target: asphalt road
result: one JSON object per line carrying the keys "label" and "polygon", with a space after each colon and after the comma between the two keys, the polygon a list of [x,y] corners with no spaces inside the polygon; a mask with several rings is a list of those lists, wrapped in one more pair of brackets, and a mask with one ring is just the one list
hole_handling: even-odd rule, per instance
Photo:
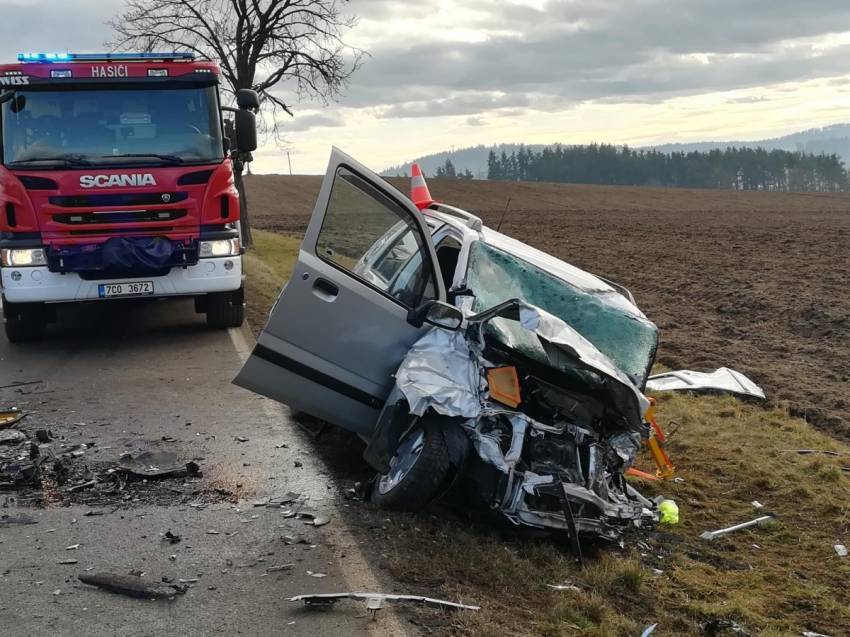
{"label": "asphalt road", "polygon": [[[307,611],[287,598],[300,593],[374,589],[380,587],[338,512],[342,500],[307,440],[278,405],[231,385],[251,337],[243,330],[209,330],[189,302],[171,301],[83,306],[62,311],[42,343],[12,346],[0,334],[0,386],[36,381],[33,385],[0,389],[0,406],[18,406],[30,413],[20,427],[29,432],[46,427],[65,442],[96,443],[84,457],[93,463],[109,463],[123,453],[151,449],[168,449],[187,459],[197,458],[204,475],[200,484],[238,491],[239,501],[206,502],[176,494],[172,503],[121,500],[101,506],[70,504],[54,492],[44,499],[51,504],[36,507],[18,499],[15,493],[0,492],[0,515],[28,514],[38,522],[31,525],[0,525],[0,635],[129,635],[397,635],[403,632],[397,617],[383,609],[372,622],[361,604],[347,602],[330,611]],[[78,574],[104,571],[123,574],[141,570],[146,581],[197,579],[186,594],[171,601],[136,600],[96,589],[77,582]],[[254,506],[254,502],[291,491],[309,495],[309,506],[331,517],[328,525],[317,529],[284,516],[283,509]],[[287,545],[279,538],[291,533],[306,533],[311,544]],[[162,539],[168,530],[182,538],[176,545]],[[266,572],[269,567],[293,564],[289,570]],[[102,515],[86,516],[91,510],[103,511]],[[76,558],[77,564],[58,564]]]}

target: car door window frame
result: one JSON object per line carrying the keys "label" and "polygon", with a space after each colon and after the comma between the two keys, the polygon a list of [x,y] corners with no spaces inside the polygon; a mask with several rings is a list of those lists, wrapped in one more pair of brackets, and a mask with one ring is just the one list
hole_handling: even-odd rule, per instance
{"label": "car door window frame", "polygon": [[[340,163],[335,167],[331,195],[343,169],[356,179],[348,183],[399,216],[399,221],[405,223],[411,231],[419,232],[421,242],[419,248],[423,264],[429,268],[431,285],[435,300],[443,300],[439,283],[440,272],[431,257],[427,245],[431,240],[431,235],[422,232],[422,228],[410,211],[402,204],[376,186],[353,167],[344,163]],[[328,211],[332,202],[329,197],[322,224],[315,238],[313,253],[321,260],[337,270],[365,285],[406,310],[415,309],[394,296],[387,290],[383,290],[355,272],[327,257],[319,247],[328,218]],[[428,277],[423,276],[424,285],[417,293],[420,305],[423,301],[430,282]],[[368,254],[372,247],[371,245],[362,255]],[[430,226],[425,222],[424,227],[430,230]],[[401,270],[408,266],[409,260]]]}

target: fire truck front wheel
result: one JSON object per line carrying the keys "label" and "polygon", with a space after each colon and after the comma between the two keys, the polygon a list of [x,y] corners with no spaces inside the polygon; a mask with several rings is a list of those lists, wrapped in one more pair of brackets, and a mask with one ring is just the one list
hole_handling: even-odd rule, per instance
{"label": "fire truck front wheel", "polygon": [[245,312],[244,293],[244,287],[232,292],[209,293],[206,298],[206,312],[207,324],[212,327],[219,328],[239,327],[243,325]]}
{"label": "fire truck front wheel", "polygon": [[13,343],[20,343],[38,340],[42,337],[46,320],[46,313],[43,303],[10,303],[3,298],[3,321],[6,335],[8,340]]}

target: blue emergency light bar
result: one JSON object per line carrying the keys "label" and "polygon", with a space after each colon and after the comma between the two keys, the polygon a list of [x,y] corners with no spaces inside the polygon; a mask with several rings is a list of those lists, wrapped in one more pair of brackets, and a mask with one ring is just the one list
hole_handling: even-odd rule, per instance
{"label": "blue emergency light bar", "polygon": [[60,62],[83,61],[134,61],[155,60],[172,61],[176,60],[191,61],[195,59],[194,54],[189,52],[145,53],[64,53],[60,52],[52,53],[35,53],[27,52],[18,54],[17,58],[19,62]]}

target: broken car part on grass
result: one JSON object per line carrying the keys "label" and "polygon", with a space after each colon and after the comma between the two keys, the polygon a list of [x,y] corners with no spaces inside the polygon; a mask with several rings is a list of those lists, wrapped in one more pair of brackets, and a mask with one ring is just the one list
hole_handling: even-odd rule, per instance
{"label": "broken car part on grass", "polygon": [[681,391],[715,393],[730,393],[752,398],[765,399],[764,390],[742,373],[728,368],[722,367],[710,373],[683,370],[661,373],[649,377],[646,384],[647,391]]}
{"label": "broken car part on grass", "polygon": [[657,506],[626,483],[625,473],[651,432],[646,417],[649,401],[642,391],[657,351],[658,331],[635,304],[629,291],[484,226],[474,214],[432,201],[422,178],[418,177],[412,201],[359,163],[335,149],[291,279],[282,291],[255,348],[235,383],[356,433],[368,443],[364,457],[379,473],[371,499],[390,508],[418,510],[449,490],[467,493],[514,524],[567,532],[576,548],[579,535],[619,540],[624,530],[658,522]]}
{"label": "broken car part on grass", "polygon": [[427,597],[412,595],[373,593],[346,592],[348,593],[314,594],[301,595],[290,598],[292,602],[304,602],[305,605],[313,607],[328,607],[341,600],[350,599],[366,601],[368,610],[376,610],[381,607],[380,602],[386,601],[395,602],[412,602],[435,608],[447,610],[466,610],[475,611],[480,610],[480,606],[468,605]]}
{"label": "broken car part on grass", "polygon": [[706,540],[712,540],[718,537],[742,530],[748,528],[760,525],[775,519],[774,515],[764,515],[749,521],[714,531],[706,531],[701,534],[699,538]]}

